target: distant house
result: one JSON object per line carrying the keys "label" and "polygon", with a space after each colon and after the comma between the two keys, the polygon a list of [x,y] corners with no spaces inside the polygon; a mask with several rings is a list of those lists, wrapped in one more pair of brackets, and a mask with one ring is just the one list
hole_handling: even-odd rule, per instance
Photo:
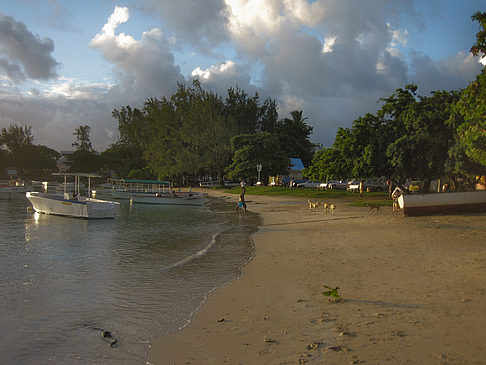
{"label": "distant house", "polygon": [[302,162],[300,158],[290,158],[291,163],[290,168],[289,177],[294,179],[295,180],[299,180],[303,179],[303,175],[302,172],[304,168],[303,162]]}
{"label": "distant house", "polygon": [[302,180],[303,178],[302,170],[304,169],[303,161],[299,158],[290,158],[289,174],[285,175],[269,176],[269,185],[273,186],[278,185],[278,186],[283,185],[288,185],[290,179],[297,180]]}

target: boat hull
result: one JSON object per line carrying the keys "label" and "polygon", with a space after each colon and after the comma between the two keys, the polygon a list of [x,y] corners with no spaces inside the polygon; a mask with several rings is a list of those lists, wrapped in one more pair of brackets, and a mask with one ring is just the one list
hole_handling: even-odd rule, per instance
{"label": "boat hull", "polygon": [[34,210],[39,213],[57,215],[80,218],[93,219],[114,218],[118,215],[119,203],[115,202],[107,201],[96,199],[87,199],[83,201],[72,199],[66,199],[61,196],[58,196],[50,194],[45,194],[34,192],[28,192],[26,195],[27,199],[31,202]]}
{"label": "boat hull", "polygon": [[201,194],[197,194],[191,195],[189,194],[185,196],[170,196],[166,195],[160,196],[150,195],[152,196],[144,195],[133,195],[131,199],[131,203],[142,204],[167,205],[178,205],[199,206],[203,206],[206,201],[206,197]]}
{"label": "boat hull", "polygon": [[470,192],[454,192],[442,193],[401,195],[398,199],[399,204],[405,216],[417,216],[437,214],[450,214],[466,212],[486,212],[486,191],[472,191]]}

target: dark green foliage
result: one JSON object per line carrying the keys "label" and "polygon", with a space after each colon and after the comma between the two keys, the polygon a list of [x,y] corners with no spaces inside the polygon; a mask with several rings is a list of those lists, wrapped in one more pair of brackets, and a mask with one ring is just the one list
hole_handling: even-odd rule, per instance
{"label": "dark green foliage", "polygon": [[87,150],[77,150],[70,155],[69,168],[69,172],[86,173],[92,173],[100,171],[102,167],[102,160],[101,155],[96,152]]}
{"label": "dark green foliage", "polygon": [[[268,99],[260,106],[258,93],[251,97],[239,89],[229,89],[225,100],[216,94],[204,90],[196,80],[191,88],[180,84],[176,93],[169,99],[148,99],[141,110],[127,106],[119,110],[114,110],[113,115],[118,121],[120,140],[103,154],[105,167],[116,172],[119,177],[124,177],[134,168],[149,172],[161,179],[168,179],[181,184],[193,182],[200,176],[209,175],[222,181],[226,171],[228,178],[237,177],[244,177],[250,180],[256,178],[256,164],[261,163],[264,167],[262,176],[287,172],[289,157],[300,157],[308,161],[312,159],[313,147],[309,140],[312,128],[307,126],[302,118],[302,112],[296,112],[294,119],[278,121],[277,106],[274,100]],[[248,145],[238,145],[238,138],[231,142],[234,136],[253,135],[242,139],[248,141]],[[243,158],[250,158],[247,162],[243,164]]]}
{"label": "dark green foliage", "polygon": [[290,161],[286,154],[280,148],[280,144],[277,136],[268,132],[259,132],[261,133],[237,135],[231,139],[231,149],[233,153],[233,159],[231,164],[227,169],[229,180],[239,180],[243,179],[251,183],[256,182],[256,168],[258,164],[262,164],[262,169],[261,173],[262,181],[268,181],[268,176],[273,176],[287,172],[290,164]]}
{"label": "dark green foliage", "polygon": [[16,169],[18,174],[23,178],[34,178],[39,179],[47,177],[57,170],[57,166],[56,162],[60,155],[58,152],[45,146],[32,144],[34,138],[31,131],[31,127],[22,127],[14,124],[6,128],[2,128],[0,138],[0,169],[12,168]]}
{"label": "dark green foliage", "polygon": [[75,142],[71,143],[74,148],[75,146],[77,151],[93,151],[92,145],[90,140],[90,136],[89,136],[91,128],[87,125],[83,125],[85,126],[80,126],[76,128],[74,133],[72,134],[76,137]]}
{"label": "dark green foliage", "polygon": [[470,19],[480,22],[480,29],[476,35],[476,40],[475,44],[471,47],[470,51],[473,55],[477,56],[481,54],[486,55],[486,12],[481,12],[477,11]]}
{"label": "dark green foliage", "polygon": [[295,158],[300,158],[305,166],[309,165],[314,156],[314,145],[311,143],[309,138],[312,133],[313,128],[304,123],[307,118],[302,118],[303,112],[295,110],[291,112],[292,119],[286,118],[280,121],[275,125],[274,130],[278,137],[280,144],[280,148],[288,157]]}

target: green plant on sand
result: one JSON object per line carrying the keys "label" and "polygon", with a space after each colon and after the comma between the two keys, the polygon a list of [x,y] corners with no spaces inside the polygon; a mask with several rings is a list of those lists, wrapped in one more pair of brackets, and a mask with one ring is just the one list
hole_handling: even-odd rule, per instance
{"label": "green plant on sand", "polygon": [[338,290],[341,288],[337,287],[333,288],[326,285],[323,286],[328,289],[330,290],[322,292],[323,295],[328,296],[330,297],[329,301],[335,302],[342,301],[342,299],[338,292]]}

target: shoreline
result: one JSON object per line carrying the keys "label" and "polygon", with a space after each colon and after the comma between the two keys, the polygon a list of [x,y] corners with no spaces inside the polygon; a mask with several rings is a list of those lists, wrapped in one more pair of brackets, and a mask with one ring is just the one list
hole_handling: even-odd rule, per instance
{"label": "shoreline", "polygon": [[[264,222],[253,236],[255,251],[252,259],[243,269],[239,278],[211,292],[203,304],[190,319],[190,323],[180,330],[154,340],[148,354],[148,364],[206,364],[365,363],[394,364],[403,362],[437,364],[486,363],[486,334],[483,329],[486,324],[486,246],[481,241],[486,232],[486,215],[461,215],[406,218],[391,211],[391,207],[382,207],[383,213],[369,213],[367,208],[352,207],[339,200],[331,201],[337,205],[335,216],[321,210],[310,212],[305,198],[260,196],[248,195],[248,210],[259,214]],[[324,286],[340,287],[339,293],[345,301],[331,304],[323,294]],[[209,191],[210,196],[230,196],[236,202],[237,198],[218,191]]]}

